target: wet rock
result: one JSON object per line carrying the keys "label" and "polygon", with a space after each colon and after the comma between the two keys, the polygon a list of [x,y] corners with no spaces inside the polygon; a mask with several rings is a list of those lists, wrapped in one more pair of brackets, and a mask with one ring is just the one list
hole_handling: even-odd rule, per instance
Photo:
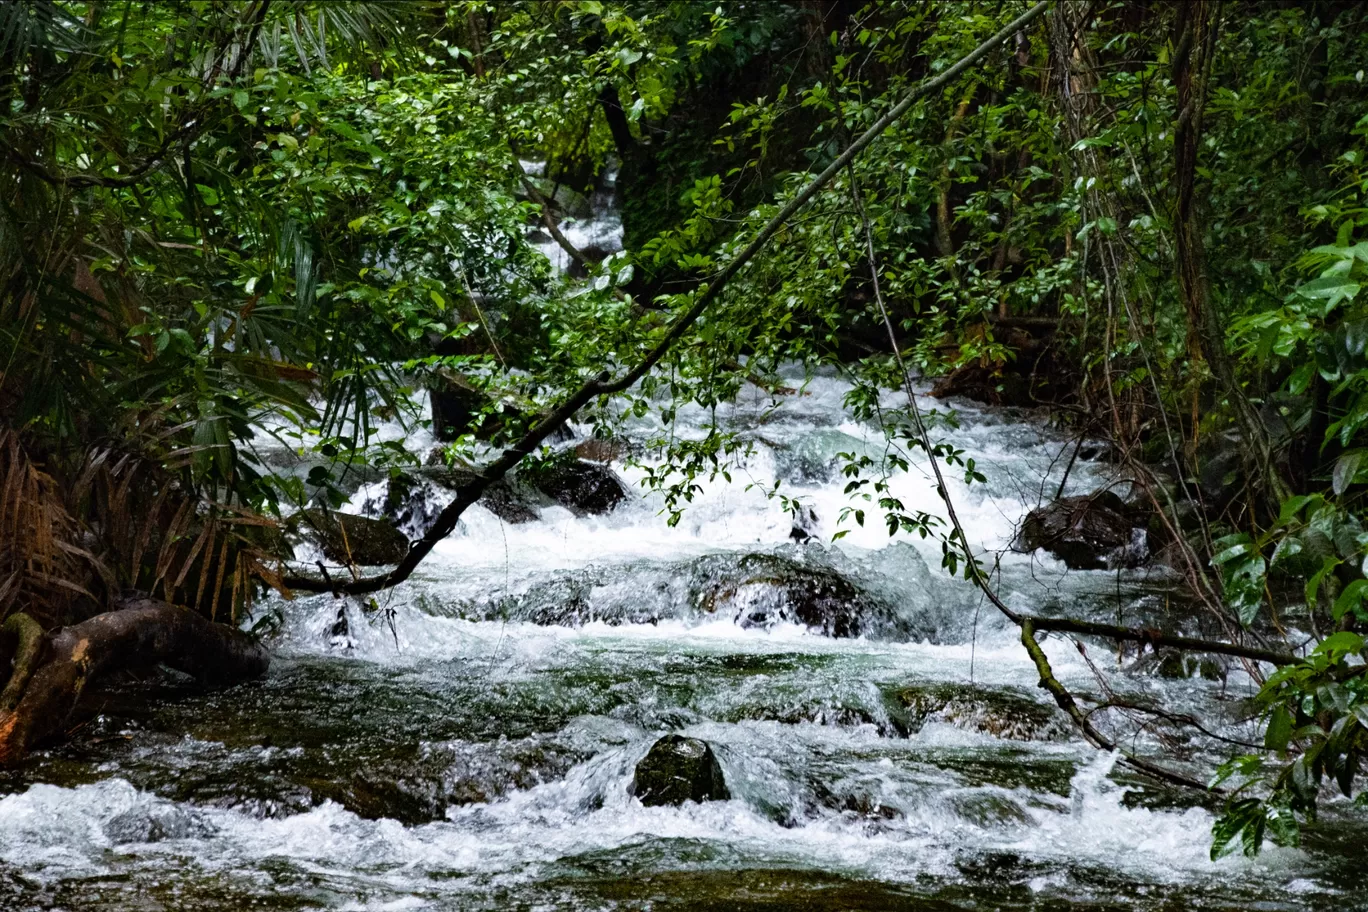
{"label": "wet rock", "polygon": [[1009,884],[1027,882],[1035,872],[1034,866],[1030,865],[1018,853],[991,851],[967,856],[955,862],[957,869],[963,874],[977,882]]}
{"label": "wet rock", "polygon": [[1028,406],[1033,404],[1029,384],[1024,376],[1014,371],[1002,371],[974,364],[960,366],[938,380],[929,394],[937,398],[961,398],[996,406]]}
{"label": "wet rock", "polygon": [[543,467],[535,473],[532,480],[537,489],[578,515],[601,515],[609,512],[626,498],[626,491],[622,483],[610,469],[602,465],[577,459]]}
{"label": "wet rock", "polygon": [[789,536],[790,540],[798,544],[803,544],[811,540],[818,526],[818,519],[815,510],[810,508],[799,508],[794,515]]}
{"label": "wet rock", "polygon": [[[509,524],[520,524],[535,521],[538,515],[527,492],[506,480],[501,480],[486,488],[478,503]],[[423,468],[422,476],[444,490],[453,493],[474,481],[475,473],[473,469],[459,466],[436,466]]]}
{"label": "wet rock", "polygon": [[1046,550],[1062,560],[1072,569],[1102,569],[1112,566],[1136,567],[1148,556],[1143,529],[1132,509],[1114,492],[1104,490],[1091,495],[1062,498],[1031,511],[1025,519],[1016,547],[1020,551]]}
{"label": "wet rock", "polygon": [[105,835],[113,844],[140,843],[150,843],[183,838],[198,834],[202,827],[197,827],[196,822],[189,812],[175,806],[146,806],[140,805],[128,809],[108,820],[104,826]]}
{"label": "wet rock", "polygon": [[451,376],[433,380],[429,390],[434,435],[438,440],[453,441],[462,434],[472,430],[474,424],[489,403],[487,395],[462,378]]}
{"label": "wet rock", "polygon": [[383,516],[409,537],[416,538],[424,534],[435,521],[441,509],[440,496],[431,481],[405,473],[395,473],[388,479],[385,496],[381,507]]}
{"label": "wet rock", "polygon": [[813,803],[809,807],[810,812],[822,808],[837,811],[843,815],[868,821],[890,821],[906,816],[902,809],[884,803],[881,789],[875,784],[867,782],[843,782],[833,786],[814,778],[809,784]]}
{"label": "wet rock", "polygon": [[928,722],[938,722],[1008,740],[1025,741],[1054,741],[1069,738],[1070,722],[1056,706],[1040,701],[1012,687],[991,688],[975,684],[935,683],[907,687],[897,690],[892,696],[892,707],[909,733],[917,732]]}
{"label": "wet rock", "polygon": [[350,562],[362,565],[394,564],[402,560],[408,552],[410,541],[388,521],[315,509],[308,509],[292,515],[286,522],[287,530],[315,539],[328,559],[340,562]]}
{"label": "wet rock", "polygon": [[721,768],[710,746],[704,741],[673,734],[658,739],[636,768],[630,791],[646,806],[679,805],[687,801],[728,800],[730,796]]}
{"label": "wet rock", "polygon": [[590,438],[577,443],[572,447],[572,451],[577,458],[588,462],[601,463],[605,464],[623,458],[628,452],[627,442],[618,438]]}
{"label": "wet rock", "polygon": [[994,789],[969,789],[948,794],[944,799],[946,803],[958,817],[983,829],[995,829],[1007,826],[1026,825],[1030,820],[1026,810],[1016,798],[1002,790]]}
{"label": "wet rock", "polygon": [[800,623],[824,635],[841,638],[852,637],[897,625],[893,612],[833,570],[808,565],[777,555],[754,554],[743,557],[732,572],[717,580],[702,596],[701,607],[705,613],[731,613],[736,623],[744,627],[767,627],[779,623]]}
{"label": "wet rock", "polygon": [[527,789],[562,778],[576,765],[589,757],[588,753],[550,742],[541,736],[482,743],[458,741],[421,745],[415,753],[399,752],[393,756],[366,761],[349,777],[341,781],[311,783],[316,793],[339,803],[357,815],[369,819],[392,819],[411,825],[443,819],[449,807],[491,802],[515,790]]}

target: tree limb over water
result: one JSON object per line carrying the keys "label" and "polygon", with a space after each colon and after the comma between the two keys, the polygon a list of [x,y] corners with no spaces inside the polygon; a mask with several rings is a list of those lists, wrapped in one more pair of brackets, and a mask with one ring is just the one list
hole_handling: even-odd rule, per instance
{"label": "tree limb over water", "polygon": [[458,519],[478,498],[594,398],[626,391],[652,370],[716,299],[731,280],[752,260],[794,215],[806,205],[864,150],[909,110],[920,99],[944,87],[1049,9],[1049,0],[1042,0],[937,76],[917,84],[780,210],[734,258],[696,295],[692,304],[672,322],[660,340],[635,366],[616,378],[606,371],[589,381],[480,472],[474,482],[460,489],[455,499],[443,509],[426,535],[412,543],[408,555],[395,568],[383,574],[338,585],[312,577],[292,576],[283,579],[287,588],[304,591],[366,594],[392,587],[408,579],[433,548],[456,528]]}

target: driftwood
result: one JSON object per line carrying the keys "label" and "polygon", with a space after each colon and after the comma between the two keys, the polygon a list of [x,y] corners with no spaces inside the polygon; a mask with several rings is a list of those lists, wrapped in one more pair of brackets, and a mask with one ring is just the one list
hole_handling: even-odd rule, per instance
{"label": "driftwood", "polygon": [[112,671],[163,664],[210,683],[231,683],[261,676],[269,666],[269,654],[256,639],[232,626],[215,623],[190,610],[161,601],[140,598],[119,601],[117,609],[38,637],[32,620],[15,622],[16,614],[6,621],[5,629],[19,638],[14,670],[0,706],[0,768],[18,763],[34,745],[63,733],[71,715],[87,686]]}

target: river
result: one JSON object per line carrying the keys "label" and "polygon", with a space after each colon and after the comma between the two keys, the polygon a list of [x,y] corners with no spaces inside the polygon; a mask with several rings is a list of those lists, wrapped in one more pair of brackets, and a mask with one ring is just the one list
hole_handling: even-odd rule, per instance
{"label": "river", "polygon": [[[535,522],[511,526],[477,505],[408,583],[382,596],[375,612],[325,596],[263,603],[257,613],[278,618],[275,665],[263,681],[211,693],[165,678],[119,685],[99,695],[101,713],[66,746],[42,753],[0,783],[0,907],[13,910],[506,909],[1365,910],[1361,862],[1368,817],[1332,800],[1303,847],[1209,861],[1212,810],[1184,794],[1147,785],[1077,738],[1047,699],[1015,634],[968,585],[943,574],[937,542],[889,536],[877,520],[832,543],[845,497],[838,453],[881,449],[878,430],[850,418],[841,401],[849,385],[835,374],[788,378],[802,392],[776,400],[752,388],[720,418],[754,442],[754,452],[697,498],[673,529],[663,521],[659,496],[641,494],[642,468],[613,463],[633,494],[608,515],[590,517],[542,504]],[[1028,507],[1053,494],[1072,448],[1067,438],[1026,415],[959,404],[960,428],[940,432],[977,461],[987,483],[952,486],[966,526],[993,563],[1004,598],[1037,612],[1139,622],[1163,615],[1174,587],[1160,573],[1069,571],[1051,557],[1010,552],[1015,529]],[[1195,714],[1229,736],[1251,735],[1236,719],[1253,685],[1240,667],[1223,668],[1223,679],[1164,677],[1097,642],[1087,656],[1116,695]],[[667,731],[712,744],[732,798],[648,809],[629,793],[635,763]],[[804,571],[847,581],[872,619],[853,637],[824,636],[786,614],[781,576]],[[1045,641],[1059,678],[1085,696],[1103,686],[1070,640]],[[791,541],[792,516],[761,492],[777,478],[812,511],[808,543]],[[910,508],[941,512],[921,461],[891,483]],[[1222,746],[1188,734],[1166,748],[1192,771],[1207,775]],[[1071,470],[1067,490],[1084,492],[1112,479],[1111,465],[1084,457]],[[1130,717],[1103,714],[1100,721],[1144,752],[1158,746]],[[629,442],[660,432],[651,416],[625,425]],[[418,453],[432,444],[423,430],[393,428]],[[704,414],[682,412],[678,431],[699,434]],[[363,485],[348,509],[361,510],[377,489]]]}

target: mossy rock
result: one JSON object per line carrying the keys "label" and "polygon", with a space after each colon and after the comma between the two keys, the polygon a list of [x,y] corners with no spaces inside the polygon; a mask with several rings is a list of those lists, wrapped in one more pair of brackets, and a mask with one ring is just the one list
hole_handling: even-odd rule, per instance
{"label": "mossy rock", "polygon": [[710,745],[701,740],[673,734],[658,739],[637,766],[631,788],[632,792],[644,806],[677,806],[689,801],[728,800],[730,796],[721,768]]}
{"label": "mossy rock", "polygon": [[902,687],[893,692],[890,709],[898,714],[908,732],[917,732],[929,721],[941,722],[964,730],[975,731],[1008,740],[1023,741],[1054,741],[1068,739],[1071,730],[1069,721],[1059,709],[1015,688],[953,683],[931,683]]}
{"label": "mossy rock", "polygon": [[340,562],[364,565],[397,564],[407,555],[410,541],[387,521],[348,514],[335,513],[317,509],[308,509],[292,515],[286,523],[287,530],[315,539],[328,559]]}

